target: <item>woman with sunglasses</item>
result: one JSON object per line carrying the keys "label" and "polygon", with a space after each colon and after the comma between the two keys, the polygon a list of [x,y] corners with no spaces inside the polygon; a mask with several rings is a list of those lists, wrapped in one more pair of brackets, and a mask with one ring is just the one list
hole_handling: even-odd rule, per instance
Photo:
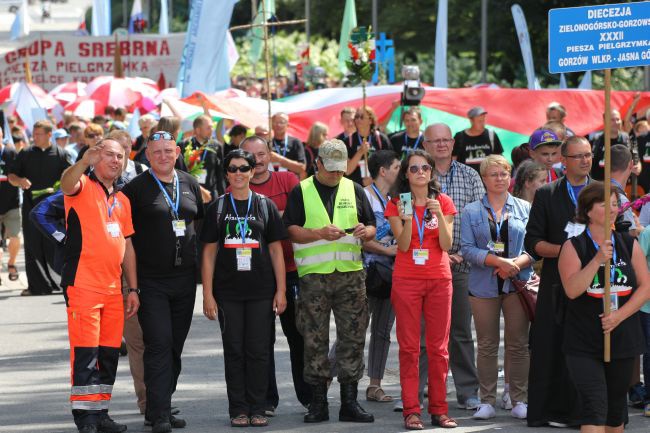
{"label": "woman with sunglasses", "polygon": [[496,417],[495,405],[496,401],[498,366],[498,350],[500,342],[500,319],[502,310],[505,323],[505,346],[509,384],[509,392],[513,405],[511,415],[516,418],[525,419],[527,415],[527,382],[529,367],[528,340],[529,321],[510,279],[527,280],[532,276],[532,259],[524,250],[523,243],[531,204],[508,194],[511,166],[502,155],[489,155],[480,163],[480,172],[487,192],[482,199],[468,204],[463,210],[461,222],[461,248],[463,256],[471,265],[469,280],[470,302],[476,330],[478,343],[477,364],[481,401],[474,415],[473,419],[487,419]]}
{"label": "woman with sunglasses", "polygon": [[418,396],[421,319],[424,314],[428,363],[428,411],[432,416],[432,425],[447,428],[457,427],[456,421],[448,416],[448,405],[446,399],[446,381],[448,369],[448,344],[451,318],[452,278],[448,252],[452,245],[453,220],[456,209],[450,197],[439,192],[438,182],[432,175],[434,161],[428,153],[416,149],[403,160],[398,179],[399,193],[410,193],[411,201],[393,200],[388,203],[385,212],[398,245],[398,249],[394,267],[391,297],[396,317],[399,348],[400,380],[402,390],[403,412],[405,427],[410,430],[423,430]]}
{"label": "woman with sunglasses", "polygon": [[221,196],[209,206],[201,235],[204,246],[201,272],[203,283],[203,305],[204,315],[211,320],[219,319],[222,335],[226,379],[231,425],[237,427],[268,425],[268,420],[264,414],[269,376],[269,343],[273,326],[274,315],[280,315],[286,307],[284,262],[281,241],[287,238],[287,233],[275,204],[270,200],[251,191],[250,184],[256,162],[252,154],[239,148],[228,153],[224,161],[231,192]]}

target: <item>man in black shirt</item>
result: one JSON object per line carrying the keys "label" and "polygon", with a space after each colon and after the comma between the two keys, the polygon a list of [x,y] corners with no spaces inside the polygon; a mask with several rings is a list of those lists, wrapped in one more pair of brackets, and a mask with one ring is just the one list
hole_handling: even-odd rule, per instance
{"label": "man in black shirt", "polygon": [[39,121],[34,124],[33,131],[34,145],[30,146],[19,153],[10,171],[8,179],[11,184],[24,190],[22,210],[22,220],[25,249],[25,264],[28,283],[28,287],[20,294],[24,296],[50,294],[54,290],[60,290],[58,277],[53,270],[54,245],[49,242],[31,222],[29,218],[29,212],[38,202],[55,191],[55,185],[59,180],[63,171],[70,165],[65,150],[51,144],[52,126],[48,121]]}
{"label": "man in black shirt", "polygon": [[18,272],[15,263],[20,247],[20,240],[19,235],[21,227],[21,220],[19,206],[18,188],[10,184],[8,180],[8,173],[17,156],[15,150],[4,145],[2,141],[3,135],[1,127],[0,129],[0,223],[4,224],[6,230],[6,234],[9,239],[8,247],[9,253],[9,259],[7,263],[9,274],[9,280],[14,281],[18,279]]}
{"label": "man in black shirt", "polygon": [[455,145],[452,153],[456,160],[473,168],[478,171],[481,162],[490,154],[503,154],[503,147],[496,133],[486,128],[486,121],[487,111],[481,107],[473,107],[467,114],[471,124],[470,128],[458,132],[454,137]]}
{"label": "man in black shirt", "polygon": [[[593,157],[592,164],[591,177],[596,180],[603,180],[604,176],[604,164],[605,142],[604,131],[595,138],[592,148]],[[630,148],[630,142],[629,135],[622,130],[622,121],[620,113],[616,110],[611,110],[610,139],[611,146],[618,144],[622,144],[629,148]],[[638,161],[633,170],[633,174],[640,174],[641,168],[641,163]]]}
{"label": "man in black shirt", "polygon": [[298,138],[287,135],[287,129],[289,120],[289,116],[284,113],[275,113],[272,118],[273,139],[271,145],[273,151],[271,155],[271,159],[275,171],[290,171],[294,173],[299,177],[306,167],[305,162],[305,151],[302,143]]}
{"label": "man in black shirt", "polygon": [[212,121],[210,117],[206,115],[202,115],[193,120],[193,137],[181,144],[181,151],[184,155],[188,145],[194,150],[201,150],[199,158],[203,163],[204,173],[198,178],[199,184],[210,192],[213,198],[223,194],[225,190],[225,184],[223,168],[223,151],[221,145],[216,140],[212,139]]}
{"label": "man in black shirt", "polygon": [[404,159],[410,152],[419,148],[423,148],[423,142],[422,144],[423,135],[421,131],[422,120],[420,107],[409,107],[402,115],[402,119],[406,130],[391,135],[390,140],[396,153],[400,159]]}
{"label": "man in black shirt", "polygon": [[344,107],[340,113],[340,124],[343,129],[343,131],[335,137],[347,144],[348,148],[352,148],[350,141],[351,136],[356,132],[355,119],[354,120],[356,111],[354,107]]}
{"label": "man in black shirt", "polygon": [[231,150],[238,149],[242,141],[246,138],[247,132],[247,128],[240,124],[239,124],[232,127],[229,133],[230,139],[230,143],[224,144],[224,153],[223,151],[224,158]]}
{"label": "man in black shirt", "polygon": [[345,143],[335,139],[323,143],[319,149],[316,175],[303,180],[290,194],[283,218],[293,245],[295,259],[300,280],[300,287],[296,302],[296,323],[304,339],[305,357],[304,380],[312,386],[312,400],[304,420],[309,423],[320,422],[329,419],[327,399],[327,381],[330,375],[328,358],[330,311],[334,313],[338,338],[336,348],[341,397],[340,421],[373,422],[375,418],[363,410],[357,402],[357,384],[364,372],[363,353],[368,317],[368,310],[360,243],[374,238],[376,220],[369,201],[361,185],[342,177],[348,165]]}
{"label": "man in black shirt", "polygon": [[138,315],[145,345],[144,360],[146,392],[146,420],[153,422],[153,433],[171,432],[172,427],[185,427],[185,421],[171,416],[171,397],[175,389],[181,369],[181,354],[191,323],[196,291],[197,255],[197,244],[194,221],[203,217],[203,203],[199,184],[194,177],[184,172],[174,169],[174,164],[180,152],[172,135],[166,132],[154,132],[148,139],[146,152],[152,168],[139,175],[124,187],[122,191],[130,200],[135,234],[132,239],[137,259],[137,273],[141,305]]}

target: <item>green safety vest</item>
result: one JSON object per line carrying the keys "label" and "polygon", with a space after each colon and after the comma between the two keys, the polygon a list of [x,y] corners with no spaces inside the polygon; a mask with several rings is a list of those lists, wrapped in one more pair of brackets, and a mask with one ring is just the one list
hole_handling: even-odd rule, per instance
{"label": "green safety vest", "polygon": [[[320,240],[301,244],[293,243],[294,256],[299,276],[301,277],[307,274],[329,274],[335,271],[348,272],[362,270],[362,258],[360,241],[351,235],[347,235],[335,241]],[[342,178],[338,188],[334,204],[333,221],[331,221],[317,190],[312,176],[300,182],[303,198],[306,219],[303,227],[309,229],[317,229],[332,224],[342,229],[352,228],[358,224],[355,190],[353,181],[346,178]]]}

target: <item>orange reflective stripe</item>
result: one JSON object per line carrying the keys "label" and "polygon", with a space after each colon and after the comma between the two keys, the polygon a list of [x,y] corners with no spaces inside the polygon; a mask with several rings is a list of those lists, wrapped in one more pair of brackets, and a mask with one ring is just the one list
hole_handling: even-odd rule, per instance
{"label": "orange reflective stripe", "polygon": [[102,393],[100,394],[78,395],[71,395],[70,397],[70,401],[99,401],[110,400],[112,394],[108,393]]}

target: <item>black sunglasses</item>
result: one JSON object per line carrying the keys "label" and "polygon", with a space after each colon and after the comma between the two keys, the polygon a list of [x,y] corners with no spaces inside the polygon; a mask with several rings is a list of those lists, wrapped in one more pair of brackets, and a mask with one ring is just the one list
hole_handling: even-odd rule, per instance
{"label": "black sunglasses", "polygon": [[165,131],[159,131],[151,134],[148,139],[149,141],[166,140],[170,140],[175,141],[175,140],[174,136],[170,133]]}
{"label": "black sunglasses", "polygon": [[242,173],[246,173],[248,172],[253,168],[249,165],[245,165],[239,166],[231,165],[227,167],[227,172],[231,173],[235,173],[238,171]]}

